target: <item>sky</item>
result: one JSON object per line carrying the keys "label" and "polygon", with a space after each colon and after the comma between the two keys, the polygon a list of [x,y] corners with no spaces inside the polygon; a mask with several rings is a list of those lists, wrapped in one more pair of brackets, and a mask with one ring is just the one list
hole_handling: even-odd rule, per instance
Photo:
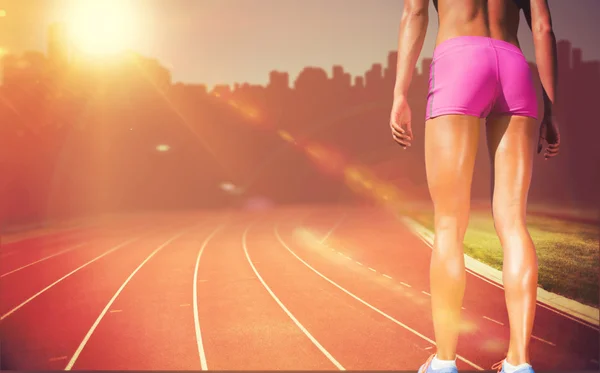
{"label": "sky", "polygon": [[[118,0],[132,8],[139,37],[134,42],[132,49],[146,56],[156,58],[171,71],[174,82],[201,83],[206,85],[241,83],[266,84],[270,70],[288,71],[292,82],[305,66],[322,67],[331,74],[331,67],[337,63],[354,76],[362,75],[375,63],[386,63],[388,53],[397,48],[398,28],[403,6],[403,0]],[[26,50],[46,51],[46,31],[49,23],[68,20],[75,2],[84,0],[0,0],[0,49],[10,53],[20,53]],[[574,46],[583,49],[584,60],[600,60],[600,47],[597,39],[600,34],[600,0],[549,0],[557,38],[570,40]],[[429,28],[421,57],[432,56],[437,28],[437,16],[431,4]],[[522,20],[519,37],[527,59],[534,60],[533,45],[526,23]]]}

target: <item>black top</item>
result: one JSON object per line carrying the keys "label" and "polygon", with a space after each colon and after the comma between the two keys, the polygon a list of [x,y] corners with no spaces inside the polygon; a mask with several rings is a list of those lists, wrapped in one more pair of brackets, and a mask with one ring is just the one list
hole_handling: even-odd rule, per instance
{"label": "black top", "polygon": [[528,0],[514,0],[514,1],[519,9],[525,9],[529,7],[530,7],[530,1]]}

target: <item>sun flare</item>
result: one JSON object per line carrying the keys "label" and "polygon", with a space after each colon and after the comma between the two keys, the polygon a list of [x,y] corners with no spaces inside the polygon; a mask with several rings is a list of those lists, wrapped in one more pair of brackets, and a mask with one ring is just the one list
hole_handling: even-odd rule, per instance
{"label": "sun flare", "polygon": [[123,0],[79,0],[72,3],[67,22],[68,31],[71,42],[76,49],[87,54],[96,55],[111,55],[134,47],[138,34],[137,26],[138,16],[131,5],[131,1]]}

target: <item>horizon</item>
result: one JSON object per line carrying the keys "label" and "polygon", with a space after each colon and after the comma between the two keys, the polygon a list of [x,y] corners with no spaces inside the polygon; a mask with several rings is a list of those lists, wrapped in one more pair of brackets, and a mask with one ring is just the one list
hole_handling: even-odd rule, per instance
{"label": "horizon", "polygon": [[[172,1],[168,7],[157,1],[145,2],[146,6],[142,9],[137,1],[122,2],[137,10],[143,9],[145,18],[139,19],[142,38],[130,49],[144,56],[158,61],[171,72],[173,83],[202,84],[207,86],[243,84],[267,85],[270,71],[288,72],[291,81],[306,67],[323,68],[330,76],[332,66],[340,65],[354,77],[361,76],[376,63],[384,64],[389,52],[397,50],[397,32],[403,1],[379,0],[368,5],[354,0],[347,1],[331,0],[324,5],[320,1],[286,2],[286,6],[269,0],[242,2],[232,0],[219,2],[206,1],[190,4],[189,0]],[[33,1],[19,4],[12,0],[0,0],[0,9],[4,10],[4,16],[0,18],[0,48],[11,54],[19,54],[26,51],[38,51],[47,54],[47,30],[51,23],[67,21],[70,1],[64,0],[52,0],[42,3]],[[593,20],[600,12],[600,3],[592,0],[578,0],[579,6],[569,6],[557,0],[550,0],[555,31],[558,40],[568,40],[576,48],[583,49],[583,61],[600,60],[600,49],[594,46],[598,27],[578,28],[571,23],[576,19],[589,25],[596,25]],[[430,5],[430,21],[427,36],[417,66],[432,55],[437,27],[437,15]],[[530,62],[535,61],[531,35],[525,21],[521,19],[519,38],[525,55]],[[251,9],[256,17],[242,17],[243,11]],[[227,15],[231,21],[220,28],[219,23]],[[254,58],[257,44],[261,47],[261,58]],[[244,56],[244,68],[240,68],[239,57]],[[315,17],[319,3],[322,9],[319,17]],[[315,27],[305,28],[308,19]],[[272,33],[274,28],[285,32]],[[360,34],[349,34],[358,29]],[[205,59],[206,54],[216,58]],[[272,14],[265,14],[267,7]],[[33,22],[35,27],[26,27]],[[1,32],[8,28],[12,32]]]}
{"label": "horizon", "polygon": [[[135,50],[128,49],[120,52],[109,57],[96,57],[84,54],[80,56],[88,62],[95,63],[102,63],[102,60],[113,62],[124,59],[129,55],[134,55],[157,62],[160,66],[168,71],[171,75],[171,85],[175,85],[180,84],[194,86],[205,86],[208,92],[218,88],[228,87],[234,91],[236,85],[242,86],[247,85],[258,87],[267,87],[269,83],[269,74],[274,73],[287,74],[289,79],[289,87],[293,90],[295,81],[300,75],[304,71],[308,69],[319,69],[325,72],[329,80],[334,77],[333,71],[335,67],[341,67],[343,72],[350,75],[351,81],[351,85],[355,86],[355,79],[360,77],[364,79],[367,73],[375,66],[381,66],[382,72],[389,67],[389,60],[375,61],[363,73],[353,74],[345,69],[344,64],[336,64],[329,66],[320,66],[308,65],[303,67],[297,74],[293,75],[288,71],[275,69],[269,70],[266,75],[267,81],[260,83],[253,83],[245,81],[226,82],[222,83],[217,82],[212,85],[202,82],[186,82],[174,80],[172,75],[173,71],[162,61],[156,57],[145,55]],[[566,43],[570,45],[570,51],[581,50],[581,62],[585,63],[594,62],[600,62],[600,60],[590,59],[585,58],[585,50],[579,47],[570,40],[566,39],[557,39],[557,46]],[[47,49],[43,51],[35,50],[26,50],[19,54],[0,53],[1,58],[13,56],[18,58],[28,53],[40,53],[47,59],[49,58]],[[431,59],[430,55],[419,58],[415,66],[415,74],[423,74],[423,62]],[[397,53],[397,49],[388,51],[388,57]],[[537,65],[536,61],[528,58],[526,59],[530,64]],[[74,53],[71,49],[69,58],[72,63]],[[0,78],[0,87],[4,82]],[[61,25],[59,23],[49,25]],[[1,64],[0,68],[4,68]]]}

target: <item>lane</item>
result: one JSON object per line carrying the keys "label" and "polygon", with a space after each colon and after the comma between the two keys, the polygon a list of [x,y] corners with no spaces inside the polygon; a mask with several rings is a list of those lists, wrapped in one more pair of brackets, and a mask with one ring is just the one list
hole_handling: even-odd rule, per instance
{"label": "lane", "polygon": [[[0,322],[0,341],[2,348],[0,355],[2,369],[21,370],[46,370],[63,369],[106,303],[136,266],[153,250],[172,236],[176,230],[190,222],[184,220],[151,231],[141,238],[121,247],[78,271],[41,294],[33,300]],[[123,243],[135,238],[130,233],[119,238]],[[54,272],[55,265],[49,266],[50,260],[43,266]],[[102,246],[98,243],[96,250],[100,250]],[[111,247],[105,246],[103,250],[108,251]]]}
{"label": "lane", "polygon": [[126,215],[104,216],[98,216],[94,218],[88,218],[86,222],[72,225],[66,224],[45,228],[39,231],[34,230],[29,232],[25,231],[14,233],[8,233],[0,235],[0,259],[10,256],[24,250],[32,250],[54,245],[66,245],[73,241],[80,241],[88,236],[108,227],[125,226],[131,226],[133,222],[139,222],[144,220],[148,217],[138,214],[124,214]]}
{"label": "lane", "polygon": [[36,265],[53,258],[62,259],[57,257],[75,250],[87,247],[95,242],[110,239],[121,236],[132,231],[141,232],[147,229],[149,225],[135,225],[131,226],[126,226],[106,227],[97,230],[95,234],[88,233],[83,237],[76,239],[70,239],[63,241],[58,241],[46,246],[41,246],[19,251],[7,258],[0,260],[0,278],[6,277],[29,267]]}
{"label": "lane", "polygon": [[[264,226],[275,220],[296,215],[296,210],[258,215],[246,215],[217,234],[206,247],[199,262],[197,279],[198,309],[198,318],[206,360],[205,368],[212,370],[284,370],[301,369],[312,370],[335,369],[331,362],[322,354],[280,308],[263,287],[245,257],[243,245],[243,233],[253,220],[256,226]],[[255,243],[261,246],[262,240]]]}
{"label": "lane", "polygon": [[[24,245],[0,262],[0,368],[31,370],[66,369],[147,370],[294,370],[353,369],[416,370],[433,350],[428,272],[431,249],[398,219],[378,208],[299,207],[254,212],[234,211],[227,221],[222,213],[167,213],[106,222],[84,242],[58,236],[33,246]],[[474,365],[459,361],[461,371],[490,366],[503,357],[508,345],[508,324],[502,288],[468,274],[459,354]],[[598,370],[598,331],[539,306],[532,345],[532,360],[538,370]],[[183,229],[201,221],[199,228],[179,236]],[[116,246],[138,236],[142,237],[111,252]],[[73,249],[68,243],[83,245]]]}
{"label": "lane", "polygon": [[[396,282],[389,276],[384,274],[377,276],[373,268],[362,265],[348,266],[349,258],[319,246],[318,240],[313,239],[308,241],[302,233],[298,234],[289,223],[275,226],[274,233],[281,245],[298,263],[315,275],[331,285],[342,296],[356,308],[373,317],[377,316],[385,322],[387,327],[398,334],[410,336],[425,351],[430,353],[434,346],[433,331],[427,320],[429,307],[429,299],[426,293],[416,291],[407,285]],[[459,354],[457,364],[460,370],[481,370],[484,368],[469,359]],[[392,369],[405,370],[416,369],[426,358],[421,357],[419,361],[415,358],[408,358]],[[468,328],[469,322],[464,322],[463,329],[473,334],[473,328]],[[287,234],[283,232],[282,226],[287,226]],[[305,249],[309,254],[300,252]],[[391,351],[386,348],[385,353]]]}
{"label": "lane", "polygon": [[94,240],[66,247],[60,255],[52,256],[43,261],[37,263],[33,262],[27,263],[32,265],[25,265],[4,273],[0,278],[0,321],[5,318],[18,307],[29,301],[40,292],[57,281],[65,281],[69,278],[61,279],[66,275],[107,252],[111,248],[115,247],[124,242],[124,234],[135,236],[143,233],[143,229],[133,229],[115,231]]}
{"label": "lane", "polygon": [[203,218],[201,223],[188,231],[183,231],[151,252],[131,273],[112,297],[80,343],[77,351],[68,362],[67,369],[86,370],[196,370],[199,366],[199,358],[196,348],[192,309],[192,284],[194,265],[194,259],[199,247],[228,217],[215,215]]}
{"label": "lane", "polygon": [[306,329],[346,370],[368,370],[417,369],[429,355],[428,344],[413,334],[395,327],[384,317],[363,306],[317,275],[292,256],[278,241],[271,226],[252,227],[247,234],[247,251],[257,271],[271,290]]}
{"label": "lane", "polygon": [[10,244],[4,244],[0,245],[0,272],[5,273],[11,268],[15,268],[36,260],[61,250],[68,246],[73,246],[88,241],[97,236],[101,229],[96,228],[86,230],[80,229],[73,231],[69,230],[55,233],[50,235],[26,239]]}
{"label": "lane", "polygon": [[45,236],[22,240],[5,246],[0,254],[0,274],[4,274],[13,270],[42,259],[57,255],[67,249],[91,242],[114,234],[125,229],[136,229],[140,226],[146,226],[151,223],[141,221],[124,224],[122,220],[99,223],[91,226],[58,232]]}
{"label": "lane", "polygon": [[86,245],[86,242],[73,245],[69,245],[65,248],[51,254],[49,254],[38,259],[36,258],[31,258],[22,262],[20,266],[11,265],[11,266],[0,274],[0,278],[5,277],[32,266],[40,263],[44,261],[55,257],[60,255],[82,247]]}
{"label": "lane", "polygon": [[[426,245],[396,219],[385,212],[351,209],[346,212],[343,222],[336,227],[334,232],[330,232],[343,215],[313,216],[305,221],[304,226],[308,229],[300,230],[303,242],[310,241],[313,236],[318,238],[328,236],[326,241],[327,247],[321,249],[331,251],[334,256],[346,257],[351,272],[360,266],[374,269],[379,276],[386,275],[420,293],[424,292],[428,293],[429,281],[428,277],[431,248]],[[593,360],[597,359],[598,343],[598,331],[550,311],[543,307],[538,307],[531,350],[533,362],[540,369],[597,369]],[[502,357],[508,346],[508,323],[503,290],[473,275],[468,275],[464,305],[465,331],[459,343],[460,351],[469,351],[469,344],[477,341],[481,344],[473,358],[487,367]],[[431,328],[430,310],[427,308],[428,322]],[[315,248],[306,251],[314,253]],[[373,233],[376,228],[377,236]]]}
{"label": "lane", "polygon": [[28,249],[41,246],[46,246],[50,244],[61,243],[59,242],[72,238],[71,239],[85,231],[91,231],[97,227],[76,227],[74,228],[66,228],[43,234],[11,240],[3,235],[0,239],[0,258],[6,257],[9,253],[18,251],[24,249]]}

